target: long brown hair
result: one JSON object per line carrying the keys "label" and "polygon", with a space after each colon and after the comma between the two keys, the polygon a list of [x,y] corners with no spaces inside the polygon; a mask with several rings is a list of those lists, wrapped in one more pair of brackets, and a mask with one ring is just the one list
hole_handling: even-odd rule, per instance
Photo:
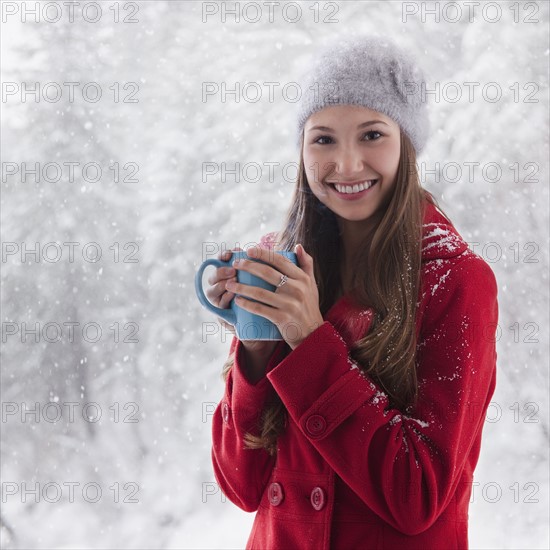
{"label": "long brown hair", "polygon": [[[418,394],[416,370],[416,309],[421,281],[422,224],[426,200],[442,210],[432,194],[421,187],[417,171],[415,150],[406,134],[401,132],[401,153],[393,193],[374,232],[361,246],[352,283],[353,297],[357,304],[374,311],[373,321],[367,333],[350,347],[350,358],[386,392],[391,406],[405,412],[414,409]],[[342,288],[341,273],[342,247],[336,215],[312,193],[307,180],[303,158],[301,153],[297,183],[283,230],[279,233],[276,249],[291,250],[299,242],[313,258],[315,278],[318,286],[320,310],[324,316],[336,300],[338,291]],[[277,438],[284,428],[287,411],[278,396],[262,410],[258,435],[247,434],[246,443],[248,448],[264,448],[271,454],[276,454]],[[225,381],[234,362],[233,353],[224,364],[223,375]]]}

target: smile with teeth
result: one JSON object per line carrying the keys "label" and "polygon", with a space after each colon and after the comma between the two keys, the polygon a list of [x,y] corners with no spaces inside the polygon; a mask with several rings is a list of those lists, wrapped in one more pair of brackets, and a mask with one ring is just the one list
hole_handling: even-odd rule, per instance
{"label": "smile with teeth", "polygon": [[379,180],[368,180],[359,184],[351,185],[343,185],[335,183],[330,184],[339,192],[346,194],[351,194],[360,192],[370,188]]}

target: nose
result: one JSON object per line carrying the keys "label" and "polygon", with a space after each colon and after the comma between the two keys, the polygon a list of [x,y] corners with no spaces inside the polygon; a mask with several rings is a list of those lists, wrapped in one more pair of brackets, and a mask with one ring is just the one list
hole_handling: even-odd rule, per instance
{"label": "nose", "polygon": [[336,153],[333,159],[335,166],[335,172],[340,178],[352,180],[354,176],[362,174],[364,172],[365,162],[361,151],[357,148],[351,145],[349,146],[341,147]]}

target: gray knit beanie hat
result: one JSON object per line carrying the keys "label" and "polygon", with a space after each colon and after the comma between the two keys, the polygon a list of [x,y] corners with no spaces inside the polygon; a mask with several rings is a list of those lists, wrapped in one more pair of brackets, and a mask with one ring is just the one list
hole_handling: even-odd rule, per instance
{"label": "gray knit beanie hat", "polygon": [[409,137],[418,155],[423,149],[428,137],[429,129],[429,122],[426,104],[421,95],[425,80],[422,70],[408,53],[399,48],[387,37],[369,35],[350,39],[340,38],[325,47],[317,58],[301,84],[302,95],[298,104],[298,145],[300,142],[305,123],[311,114],[326,107],[343,104],[364,106],[384,114],[393,119]]}

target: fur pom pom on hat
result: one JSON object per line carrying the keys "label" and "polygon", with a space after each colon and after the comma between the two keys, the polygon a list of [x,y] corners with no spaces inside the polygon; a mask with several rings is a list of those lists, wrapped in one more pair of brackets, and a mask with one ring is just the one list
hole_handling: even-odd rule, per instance
{"label": "fur pom pom on hat", "polygon": [[337,105],[360,105],[384,114],[393,119],[409,137],[418,155],[423,149],[427,141],[429,130],[429,121],[426,103],[422,99],[422,87],[425,81],[423,72],[411,56],[386,37],[369,36],[348,39],[340,39],[325,46],[315,61],[313,66],[301,83],[301,96],[298,106],[297,138],[299,145],[306,120],[315,112],[327,107]]}

